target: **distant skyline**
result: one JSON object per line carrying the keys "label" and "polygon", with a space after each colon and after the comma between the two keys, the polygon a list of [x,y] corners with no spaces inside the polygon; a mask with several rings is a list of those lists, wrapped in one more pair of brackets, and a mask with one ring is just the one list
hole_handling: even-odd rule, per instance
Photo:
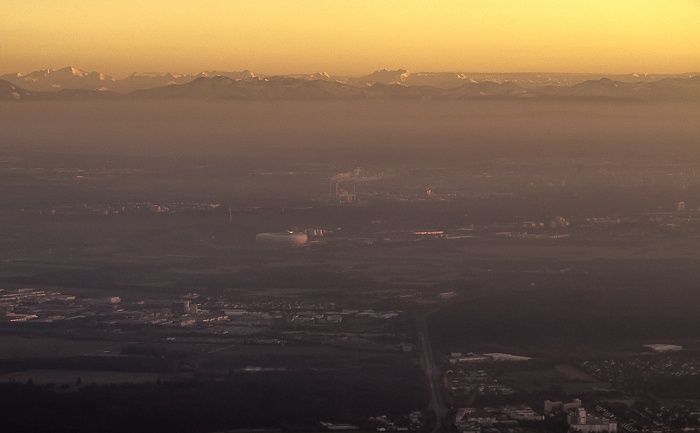
{"label": "distant skyline", "polygon": [[19,72],[25,74],[35,70],[71,66],[88,71],[99,71],[120,79],[134,72],[156,72],[195,73],[205,70],[239,71],[245,69],[266,75],[324,72],[347,76],[365,75],[379,69],[405,69],[415,72],[529,72],[626,74],[631,73],[652,74],[696,72],[700,69],[700,0],[658,1],[654,0],[582,1],[548,0],[485,0],[428,2],[403,0],[335,2],[312,0],[252,2],[215,0],[202,3],[181,0],[163,1],[150,0],[95,3],[81,0],[45,1],[5,0],[0,28],[0,73]]}

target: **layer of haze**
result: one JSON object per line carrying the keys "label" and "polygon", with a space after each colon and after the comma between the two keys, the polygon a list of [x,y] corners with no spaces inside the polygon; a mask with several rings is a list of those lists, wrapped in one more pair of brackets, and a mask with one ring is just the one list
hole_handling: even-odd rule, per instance
{"label": "layer of haze", "polygon": [[264,2],[213,0],[205,3],[181,0],[162,1],[150,0],[111,2],[90,2],[82,0],[4,0],[0,31],[0,72],[23,72],[69,65],[122,77],[132,72],[163,71],[188,72],[249,69],[259,73],[272,74],[326,71],[337,74],[360,75],[382,68],[406,68],[412,71],[526,71],[627,73],[680,73],[700,70],[700,3],[696,0],[599,0],[577,1],[551,0],[484,0],[431,2],[398,0],[372,1],[271,0]]}
{"label": "layer of haze", "polygon": [[165,102],[101,101],[94,102],[0,103],[0,155],[20,152],[145,155],[163,157],[219,155],[261,158],[270,162],[288,160],[336,162],[343,165],[399,163],[416,164],[458,164],[470,162],[475,158],[610,157],[634,158],[664,154],[700,159],[700,124],[697,120],[697,104],[651,104],[619,102],[485,101],[474,102],[418,101],[320,101],[251,102],[171,101]]}

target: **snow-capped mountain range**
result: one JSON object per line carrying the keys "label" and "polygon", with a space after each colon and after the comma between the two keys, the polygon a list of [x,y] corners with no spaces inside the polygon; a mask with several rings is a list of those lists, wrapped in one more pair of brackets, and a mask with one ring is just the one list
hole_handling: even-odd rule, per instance
{"label": "snow-capped mountain range", "polygon": [[700,101],[700,74],[654,75],[631,74],[606,76],[591,74],[489,73],[409,72],[405,70],[380,70],[362,77],[340,77],[325,73],[266,76],[246,70],[238,72],[204,71],[197,74],[134,74],[119,80],[98,72],[87,72],[71,67],[35,71],[28,74],[8,74],[0,76],[0,100],[103,99],[107,98],[192,99],[332,99],[355,98],[363,99],[384,98],[441,99],[497,98],[542,98],[675,99]]}

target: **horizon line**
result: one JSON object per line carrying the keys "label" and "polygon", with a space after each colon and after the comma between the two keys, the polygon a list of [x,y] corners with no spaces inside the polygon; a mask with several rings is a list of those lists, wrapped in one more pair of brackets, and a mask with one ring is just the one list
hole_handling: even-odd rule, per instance
{"label": "horizon line", "polygon": [[570,75],[633,76],[637,75],[642,76],[667,75],[689,75],[691,76],[700,75],[700,70],[696,71],[670,72],[661,73],[651,72],[579,72],[531,71],[419,71],[411,72],[413,71],[403,68],[392,69],[382,68],[360,75],[354,75],[338,74],[323,70],[312,72],[293,72],[273,74],[258,72],[245,68],[239,70],[211,69],[202,69],[197,72],[152,71],[139,72],[135,71],[120,78],[120,75],[114,75],[102,71],[96,70],[91,71],[70,65],[58,68],[47,68],[35,69],[27,73],[15,72],[6,72],[1,75],[15,75],[26,76],[32,73],[40,71],[55,71],[72,68],[87,73],[99,73],[110,77],[116,80],[124,79],[134,75],[164,75],[168,74],[184,76],[191,76],[213,71],[227,72],[227,73],[248,71],[254,74],[268,77],[325,74],[342,78],[358,78],[384,71],[391,72],[406,71],[403,73],[414,74],[528,74],[549,74]]}

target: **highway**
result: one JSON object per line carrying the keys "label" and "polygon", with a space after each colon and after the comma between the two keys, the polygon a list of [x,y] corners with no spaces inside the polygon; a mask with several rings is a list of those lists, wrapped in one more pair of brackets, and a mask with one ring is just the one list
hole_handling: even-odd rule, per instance
{"label": "highway", "polygon": [[430,406],[436,417],[436,423],[431,433],[436,433],[448,426],[447,420],[448,414],[448,410],[444,403],[443,394],[441,388],[441,372],[436,363],[436,359],[428,333],[427,319],[429,315],[437,311],[437,309],[422,314],[417,320],[417,325],[421,349],[421,363],[425,373],[428,387],[430,394]]}

